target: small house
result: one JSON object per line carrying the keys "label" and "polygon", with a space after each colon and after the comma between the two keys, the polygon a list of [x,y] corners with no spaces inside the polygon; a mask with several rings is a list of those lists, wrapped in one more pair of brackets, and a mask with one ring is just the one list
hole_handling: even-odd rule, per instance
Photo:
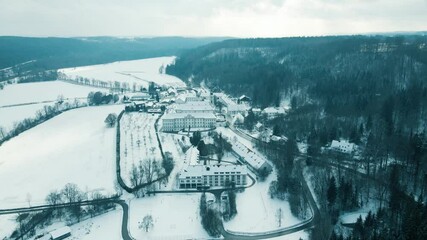
{"label": "small house", "polygon": [[67,226],[60,228],[50,232],[49,234],[51,235],[51,240],[60,240],[65,239],[70,236],[71,236],[71,228]]}

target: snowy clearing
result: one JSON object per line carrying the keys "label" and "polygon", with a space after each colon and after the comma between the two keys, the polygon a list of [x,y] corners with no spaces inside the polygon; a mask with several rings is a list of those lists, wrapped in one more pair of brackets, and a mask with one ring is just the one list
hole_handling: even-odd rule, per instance
{"label": "snowy clearing", "polygon": [[[276,179],[274,171],[264,182],[258,182],[252,187],[245,189],[243,193],[237,193],[236,197],[237,215],[230,221],[224,223],[225,228],[232,231],[251,232],[262,232],[280,229],[281,228],[290,226],[301,222],[302,221],[292,215],[289,204],[287,201],[276,199],[271,199],[268,193],[270,182]],[[280,208],[282,212],[281,226],[279,227],[278,222],[277,213]]]}
{"label": "snowy clearing", "polygon": [[59,95],[63,95],[65,99],[66,98],[86,98],[89,92],[94,91],[100,91],[105,92],[109,90],[85,86],[83,86],[67,83],[60,81],[51,81],[47,82],[43,82],[29,83],[6,85],[4,89],[0,91],[0,106],[4,106],[17,104],[30,103],[36,102],[37,103],[44,101],[56,101]]}
{"label": "snowy clearing", "polygon": [[104,121],[108,113],[117,113],[124,108],[121,104],[97,107],[87,107],[65,112],[23,133],[0,146],[0,182],[5,183],[0,186],[0,208],[21,207],[27,207],[29,197],[31,205],[43,204],[46,196],[51,190],[63,188],[66,183],[76,183],[82,191],[105,190],[110,193],[114,193],[115,171],[115,128],[107,128]]}
{"label": "snowy clearing", "polygon": [[180,79],[173,76],[162,73],[160,73],[160,69],[165,67],[170,64],[175,60],[175,57],[160,57],[158,58],[153,58],[129,61],[114,62],[108,64],[94,65],[82,67],[61,69],[59,71],[66,75],[69,78],[74,79],[80,77],[86,78],[91,80],[94,79],[99,81],[127,83],[131,86],[135,85],[147,88],[150,81],[162,86],[185,87],[185,83],[180,80]]}
{"label": "snowy clearing", "polygon": [[[209,238],[209,236],[202,227],[199,212],[199,205],[201,194],[157,194],[157,195],[140,199],[132,200],[130,205],[131,213],[130,211],[129,229],[132,236],[137,239],[194,239]],[[143,230],[138,228],[138,223],[142,221],[143,217],[149,214],[153,216],[153,227],[148,233]]]}

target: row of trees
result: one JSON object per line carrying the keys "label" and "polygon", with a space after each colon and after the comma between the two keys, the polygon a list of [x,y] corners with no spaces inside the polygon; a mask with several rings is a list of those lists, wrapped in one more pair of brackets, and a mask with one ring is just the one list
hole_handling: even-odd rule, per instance
{"label": "row of trees", "polygon": [[207,206],[206,197],[205,193],[202,193],[202,195],[200,201],[200,207],[199,205],[200,211],[199,211],[201,218],[201,222],[203,227],[209,235],[213,237],[217,237],[221,236],[221,227],[222,223],[220,215],[220,213],[216,210]]}
{"label": "row of trees", "polygon": [[119,95],[115,94],[108,94],[98,91],[96,92],[90,92],[87,97],[88,104],[91,105],[97,105],[106,104],[115,103],[119,101]]}
{"label": "row of trees", "polygon": [[61,113],[68,110],[85,106],[87,106],[76,99],[72,102],[65,101],[59,101],[53,105],[47,105],[43,107],[43,108],[36,112],[36,116],[33,118],[27,118],[19,122],[14,124],[13,128],[8,133],[4,128],[0,126],[0,146],[4,142],[37,125],[40,124]]}
{"label": "row of trees", "polygon": [[[79,189],[77,185],[72,183],[68,183],[60,190],[56,190],[52,191],[47,195],[45,200],[47,204],[52,206],[52,209],[44,210],[39,212],[18,214],[16,221],[18,222],[18,226],[11,236],[13,239],[26,238],[24,239],[30,238],[35,235],[35,229],[38,227],[48,226],[57,219],[66,221],[70,223],[79,222],[84,217],[93,217],[103,213],[115,207],[116,206],[112,203],[101,202],[86,206],[81,206],[79,203],[86,200],[101,200],[109,197],[97,191],[90,193],[90,194]],[[72,206],[57,208],[55,206],[66,203],[78,203]],[[31,196],[27,194],[27,200],[30,205]]]}
{"label": "row of trees", "polygon": [[134,192],[134,194],[138,197],[144,196],[144,191],[149,190],[155,190],[155,186],[153,183],[159,180],[167,181],[166,176],[169,176],[172,171],[174,167],[174,160],[172,154],[169,152],[165,152],[165,158],[160,162],[152,158],[148,158],[144,160],[140,160],[137,164],[133,164],[129,173],[130,181],[133,187],[139,187],[143,185],[147,185],[145,188]]}

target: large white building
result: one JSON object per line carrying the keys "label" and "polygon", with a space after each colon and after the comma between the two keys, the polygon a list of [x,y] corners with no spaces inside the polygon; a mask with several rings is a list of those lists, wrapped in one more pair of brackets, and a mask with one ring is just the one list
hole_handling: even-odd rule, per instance
{"label": "large white building", "polygon": [[253,151],[238,141],[236,141],[232,143],[232,149],[236,154],[240,156],[240,159],[248,164],[255,170],[258,172],[264,171],[269,172],[273,171],[272,170],[272,166],[268,163],[266,159]]}
{"label": "large white building", "polygon": [[246,166],[242,165],[233,165],[191,165],[181,172],[178,178],[179,188],[186,189],[190,188],[211,187],[226,187],[229,183],[233,183],[237,186],[245,186],[247,182],[247,174],[248,174]]}
{"label": "large white building", "polygon": [[357,145],[353,143],[351,143],[347,140],[342,140],[336,141],[338,140],[333,140],[331,144],[330,149],[333,150],[343,153],[352,153],[357,149]]}
{"label": "large white building", "polygon": [[223,93],[214,93],[212,97],[223,104],[226,108],[225,109],[226,114],[233,116],[240,113],[240,114],[245,115],[245,114],[249,108],[249,106],[245,104],[239,104],[234,101],[227,95]]}
{"label": "large white building", "polygon": [[176,113],[214,113],[214,109],[212,105],[208,102],[206,101],[192,101],[194,102],[189,102],[181,104],[176,104],[174,105],[174,109]]}
{"label": "large white building", "polygon": [[195,129],[210,129],[216,127],[216,116],[212,113],[168,113],[162,117],[162,131],[167,132],[173,132],[183,130],[188,130],[190,127],[190,130]]}

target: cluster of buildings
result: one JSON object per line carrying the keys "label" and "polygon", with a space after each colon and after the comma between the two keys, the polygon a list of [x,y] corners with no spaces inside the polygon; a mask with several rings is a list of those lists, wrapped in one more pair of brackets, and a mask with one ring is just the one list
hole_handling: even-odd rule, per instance
{"label": "cluster of buildings", "polygon": [[223,109],[224,113],[230,116],[234,116],[238,114],[240,114],[244,116],[246,113],[250,108],[248,104],[249,100],[249,98],[245,96],[240,97],[237,102],[233,100],[227,95],[223,93],[213,93],[211,98],[211,102],[213,103],[217,101],[218,101],[226,107]]}
{"label": "cluster of buildings", "polygon": [[162,118],[162,131],[167,132],[175,132],[183,130],[188,131],[208,129],[212,129],[216,126],[217,118],[214,113],[214,108],[210,102],[205,100],[205,98],[194,93],[192,94],[185,94],[180,97],[173,106],[170,107],[169,112],[165,114]]}

